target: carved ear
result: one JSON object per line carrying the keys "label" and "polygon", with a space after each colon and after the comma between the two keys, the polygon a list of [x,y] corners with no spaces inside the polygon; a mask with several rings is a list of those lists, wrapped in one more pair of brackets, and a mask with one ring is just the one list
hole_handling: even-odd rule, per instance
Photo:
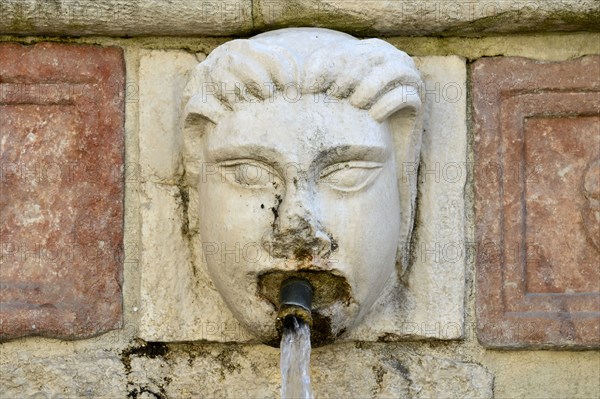
{"label": "carved ear", "polygon": [[399,107],[381,108],[381,111],[377,111],[379,115],[390,115],[388,120],[393,139],[397,165],[398,185],[400,197],[400,232],[397,259],[397,268],[401,277],[410,266],[413,230],[416,222],[416,206],[418,187],[418,173],[420,158],[422,135],[422,109],[420,101],[416,104],[409,102],[403,104]]}
{"label": "carved ear", "polygon": [[185,184],[193,187],[197,186],[202,166],[200,157],[201,145],[200,139],[210,127],[215,125],[229,110],[222,100],[219,96],[219,88],[216,83],[211,82],[206,68],[201,64],[199,64],[184,92],[184,102],[183,117],[181,121],[181,125],[183,134],[183,157],[182,162],[185,173]]}
{"label": "carved ear", "polygon": [[189,115],[196,114],[216,123],[222,115],[230,109],[224,100],[221,85],[213,81],[211,77],[210,68],[206,64],[206,60],[195,67],[185,88],[182,100],[184,123]]}
{"label": "carved ear", "polygon": [[369,112],[372,117],[379,122],[381,122],[389,118],[390,116],[403,109],[408,108],[412,109],[412,113],[418,113],[421,107],[421,100],[419,94],[418,88],[412,85],[401,85],[382,95],[370,108]]}
{"label": "carved ear", "polygon": [[204,90],[202,92],[191,97],[185,106],[183,114],[185,119],[183,124],[193,123],[198,118],[204,118],[216,124],[219,119],[228,111],[220,100],[216,96],[207,94]]}
{"label": "carved ear", "polygon": [[201,161],[201,139],[208,129],[215,125],[214,122],[203,115],[193,112],[187,113],[187,106],[185,116],[182,122],[183,142],[183,148],[182,161],[185,174],[185,179],[184,183],[188,186],[195,187],[198,185],[202,166]]}

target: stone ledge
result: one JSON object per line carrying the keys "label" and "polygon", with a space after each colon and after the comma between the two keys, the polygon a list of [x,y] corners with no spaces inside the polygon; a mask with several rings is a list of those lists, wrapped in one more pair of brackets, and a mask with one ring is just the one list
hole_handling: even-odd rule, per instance
{"label": "stone ledge", "polygon": [[50,2],[39,0],[5,0],[0,5],[0,34],[79,36],[99,35],[116,36],[144,36],[151,35],[174,36],[243,36],[262,31],[291,26],[315,26],[335,29],[361,36],[425,35],[458,36],[474,36],[536,32],[598,31],[600,24],[600,4],[593,0],[564,1],[488,0],[468,0],[457,2],[424,0],[420,1],[404,0],[391,1],[373,0],[222,0],[174,0],[167,2],[152,0],[61,0]]}
{"label": "stone ledge", "polygon": [[[311,378],[315,396],[319,398],[407,398],[414,399],[437,398],[470,398],[493,399],[493,374],[479,364],[450,359],[433,355],[424,355],[405,349],[382,344],[360,346],[341,344],[313,350],[311,354]],[[279,397],[280,384],[279,367],[279,351],[265,346],[245,345],[233,345],[223,346],[177,343],[173,344],[154,344],[152,356],[133,354],[129,359],[131,369],[128,376],[128,389],[130,397],[143,393],[157,397],[259,398],[268,397]]]}

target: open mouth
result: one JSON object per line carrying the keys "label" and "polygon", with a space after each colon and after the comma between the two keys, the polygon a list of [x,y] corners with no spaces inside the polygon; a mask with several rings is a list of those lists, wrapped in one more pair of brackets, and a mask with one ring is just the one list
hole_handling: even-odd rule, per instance
{"label": "open mouth", "polygon": [[277,310],[280,306],[279,292],[283,282],[291,278],[300,278],[308,281],[314,290],[312,305],[313,311],[317,311],[338,302],[347,305],[352,301],[351,288],[347,280],[333,271],[300,270],[288,271],[275,270],[262,273],[258,278],[258,294],[274,305]]}
{"label": "open mouth", "polygon": [[[262,273],[258,278],[258,295],[267,300],[278,310],[280,310],[280,292],[283,283],[291,279],[300,279],[308,281],[313,290],[312,306],[309,312],[312,316],[311,343],[313,347],[321,346],[332,342],[338,337],[345,332],[345,328],[337,329],[333,327],[331,318],[332,306],[338,304],[347,307],[354,303],[350,285],[347,280],[336,271],[330,270],[304,270],[291,271],[273,270]],[[276,340],[266,343],[277,348],[281,339],[281,333]]]}

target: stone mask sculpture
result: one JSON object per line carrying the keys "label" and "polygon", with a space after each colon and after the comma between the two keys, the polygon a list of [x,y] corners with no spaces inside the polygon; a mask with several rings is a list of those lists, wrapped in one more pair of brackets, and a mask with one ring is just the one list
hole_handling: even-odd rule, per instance
{"label": "stone mask sculpture", "polygon": [[233,40],[218,47],[194,69],[184,94],[184,133],[186,178],[199,192],[201,242],[219,246],[219,251],[205,254],[208,274],[234,316],[251,332],[264,342],[275,343],[278,337],[275,321],[277,315],[279,286],[288,277],[303,277],[314,287],[313,317],[314,321],[313,340],[316,345],[331,341],[360,323],[376,301],[386,294],[408,266],[409,248],[415,211],[416,173],[400,173],[401,165],[418,165],[421,137],[419,85],[420,77],[411,58],[384,41],[376,39],[360,40],[346,34],[324,29],[293,28],[265,33],[246,40]]}

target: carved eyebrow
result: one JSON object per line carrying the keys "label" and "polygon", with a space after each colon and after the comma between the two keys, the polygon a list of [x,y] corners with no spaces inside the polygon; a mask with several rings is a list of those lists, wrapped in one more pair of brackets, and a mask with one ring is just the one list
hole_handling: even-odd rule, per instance
{"label": "carved eyebrow", "polygon": [[348,145],[343,145],[330,148],[320,152],[313,162],[313,167],[325,166],[340,162],[353,161],[360,161],[383,162],[387,161],[390,155],[390,150],[386,147],[382,146]]}
{"label": "carved eyebrow", "polygon": [[[352,161],[386,162],[389,158],[391,153],[390,149],[384,146],[364,145],[342,145],[328,148],[318,153],[316,157],[311,161],[309,170],[318,170],[329,165],[341,162]],[[251,159],[263,162],[277,169],[293,161],[284,158],[280,151],[275,148],[252,144],[245,144],[225,147],[221,146],[216,146],[212,148],[208,148],[207,155],[207,161],[216,162],[222,162],[237,159]]]}
{"label": "carved eyebrow", "polygon": [[275,149],[259,145],[253,145],[250,144],[246,145],[238,145],[223,147],[220,146],[212,148],[208,148],[207,152],[210,159],[215,162],[221,162],[236,159],[251,159],[264,162],[264,163],[276,165],[281,161],[281,153]]}

